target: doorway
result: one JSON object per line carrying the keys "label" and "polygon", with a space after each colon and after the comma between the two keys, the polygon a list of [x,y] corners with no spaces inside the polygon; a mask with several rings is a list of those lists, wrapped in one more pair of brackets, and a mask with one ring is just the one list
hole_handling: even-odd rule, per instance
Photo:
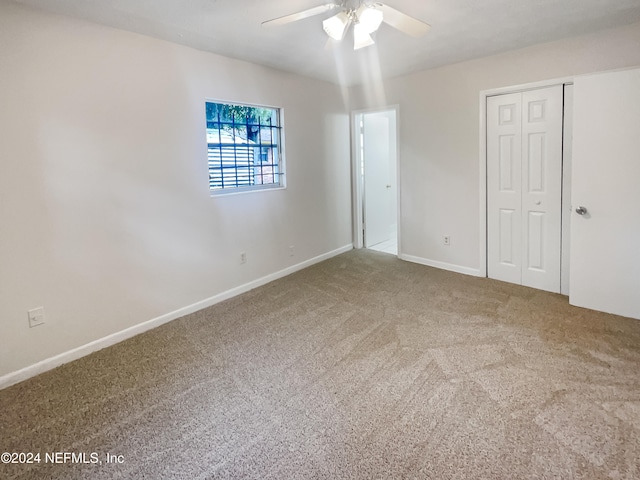
{"label": "doorway", "polygon": [[397,108],[389,108],[380,110],[355,112],[353,117],[354,137],[354,154],[355,208],[354,223],[356,248],[362,247],[395,255],[398,255],[398,226],[397,123]]}

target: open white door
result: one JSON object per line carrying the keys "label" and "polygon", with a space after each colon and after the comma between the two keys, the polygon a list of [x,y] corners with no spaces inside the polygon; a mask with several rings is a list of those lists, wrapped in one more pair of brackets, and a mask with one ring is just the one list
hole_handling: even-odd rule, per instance
{"label": "open white door", "polygon": [[394,207],[395,181],[392,177],[392,168],[395,169],[395,148],[392,144],[392,136],[395,132],[395,125],[390,116],[394,112],[380,112],[363,114],[364,196],[364,246],[369,247],[390,240],[395,228],[395,212]]}
{"label": "open white door", "polygon": [[577,77],[574,82],[574,114],[572,207],[574,211],[571,226],[571,271],[570,304],[640,319],[640,69]]}

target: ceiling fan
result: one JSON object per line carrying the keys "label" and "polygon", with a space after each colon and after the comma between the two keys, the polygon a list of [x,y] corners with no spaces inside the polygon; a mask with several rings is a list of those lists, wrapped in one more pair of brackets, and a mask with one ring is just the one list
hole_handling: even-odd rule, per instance
{"label": "ceiling fan", "polygon": [[357,7],[350,7],[348,0],[344,0],[338,3],[329,3],[298,12],[262,22],[262,26],[278,26],[297,21],[338,9],[340,10],[337,14],[322,21],[323,28],[329,37],[339,41],[343,39],[350,26],[354,25],[354,50],[369,46],[375,43],[371,36],[380,26],[383,22],[413,37],[419,37],[423,35],[430,29],[430,25],[397,10],[381,2],[360,0]]}

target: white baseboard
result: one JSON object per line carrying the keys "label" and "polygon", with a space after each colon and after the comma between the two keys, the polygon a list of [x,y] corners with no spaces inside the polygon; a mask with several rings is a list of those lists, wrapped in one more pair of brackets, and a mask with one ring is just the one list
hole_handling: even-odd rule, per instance
{"label": "white baseboard", "polygon": [[92,353],[123,341],[176,319],[203,309],[256,288],[305,268],[353,249],[353,245],[349,244],[337,249],[299,263],[245,284],[231,289],[206,299],[114,333],[81,346],[54,356],[0,377],[0,390]]}
{"label": "white baseboard", "polygon": [[398,256],[399,259],[407,261],[437,268],[454,272],[478,277],[481,276],[479,268],[477,269],[461,266],[437,261],[415,256],[400,253]]}

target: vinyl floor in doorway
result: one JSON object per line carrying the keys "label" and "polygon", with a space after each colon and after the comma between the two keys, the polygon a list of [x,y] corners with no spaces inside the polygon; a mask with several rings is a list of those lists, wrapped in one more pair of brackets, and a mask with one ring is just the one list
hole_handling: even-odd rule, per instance
{"label": "vinyl floor in doorway", "polygon": [[[408,263],[375,251],[363,250],[349,252],[4,390],[0,392],[0,452],[41,452],[41,464],[0,464],[0,479],[63,479],[388,479],[408,478],[441,479],[640,479],[640,321],[570,307],[565,297],[486,279],[475,278]],[[45,452],[85,453],[87,462],[99,455],[97,463],[45,463]],[[116,455],[120,462],[106,463],[106,454]]]}

